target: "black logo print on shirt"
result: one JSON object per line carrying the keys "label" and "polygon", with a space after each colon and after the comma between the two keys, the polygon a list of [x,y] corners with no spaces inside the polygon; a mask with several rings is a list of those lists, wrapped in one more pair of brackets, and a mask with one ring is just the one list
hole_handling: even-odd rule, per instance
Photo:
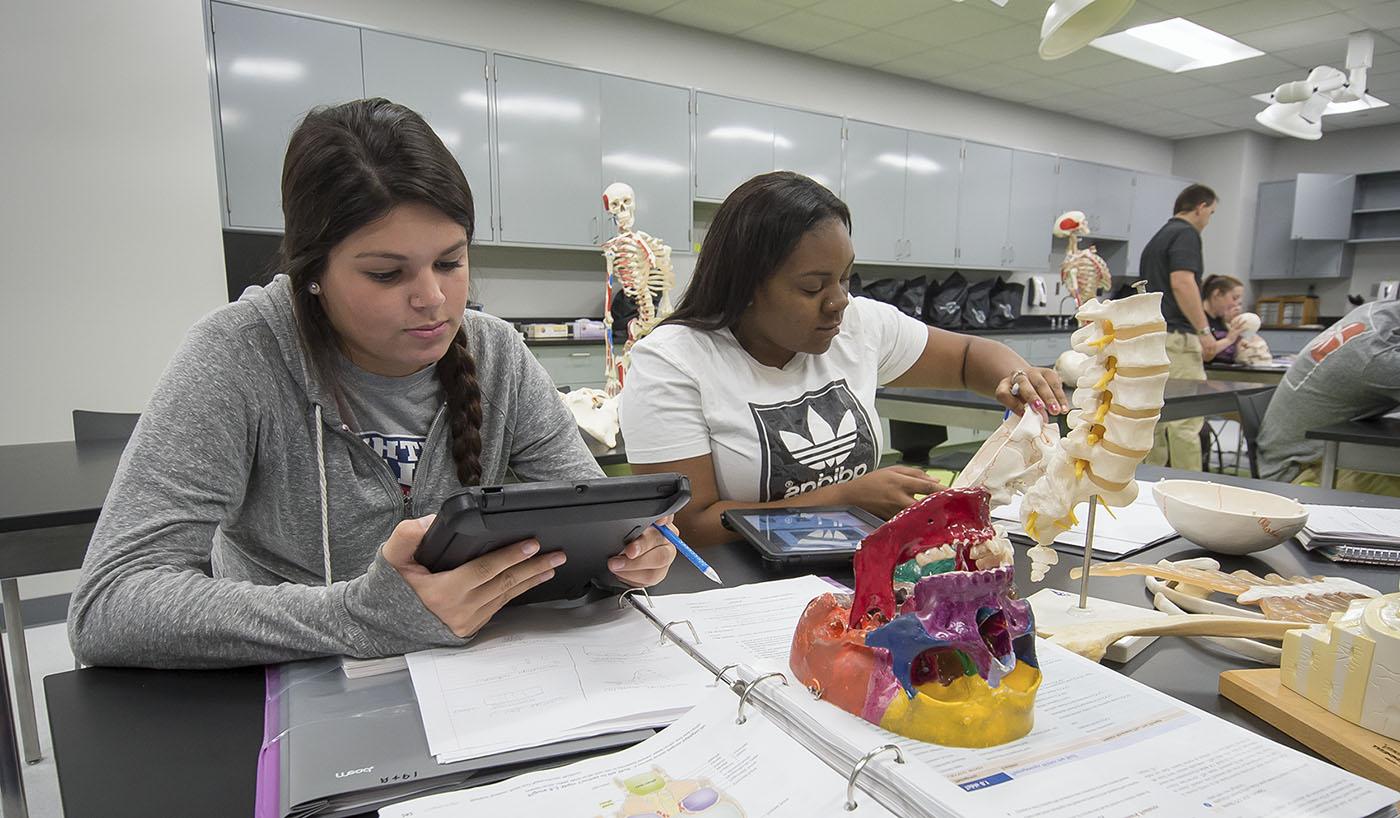
{"label": "black logo print on shirt", "polygon": [[749,404],[757,429],[761,459],[759,477],[760,500],[765,502],[793,497],[820,487],[854,479],[870,471],[877,461],[870,418],[844,380],[839,380],[787,402],[765,405]]}

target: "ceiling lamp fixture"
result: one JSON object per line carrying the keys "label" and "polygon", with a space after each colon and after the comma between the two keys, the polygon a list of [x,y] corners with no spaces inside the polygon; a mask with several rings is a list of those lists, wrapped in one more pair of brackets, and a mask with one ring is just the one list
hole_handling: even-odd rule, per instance
{"label": "ceiling lamp fixture", "polygon": [[1134,4],[1134,0],[1054,0],[1047,11],[1042,26],[1039,53],[1042,59],[1051,60],[1062,58],[1078,50],[1107,31],[1124,17]]}
{"label": "ceiling lamp fixture", "polygon": [[1346,73],[1329,66],[1318,66],[1309,73],[1307,79],[1279,85],[1269,96],[1270,106],[1254,116],[1257,122],[1278,133],[1306,140],[1321,139],[1321,118],[1330,104],[1366,101],[1367,72],[1372,62],[1375,41],[1369,31],[1351,34],[1348,43]]}

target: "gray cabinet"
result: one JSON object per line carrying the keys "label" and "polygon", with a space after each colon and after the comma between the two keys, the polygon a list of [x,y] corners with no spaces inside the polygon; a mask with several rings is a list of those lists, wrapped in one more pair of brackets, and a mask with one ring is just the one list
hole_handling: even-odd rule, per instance
{"label": "gray cabinet", "polygon": [[906,168],[904,234],[905,260],[911,263],[949,266],[955,263],[957,238],[957,213],[959,192],[961,140],[918,132],[909,131]]}
{"label": "gray cabinet", "polygon": [[1132,199],[1132,171],[1076,160],[1061,158],[1059,164],[1059,177],[1057,185],[1057,210],[1061,212],[1076,210],[1084,212],[1093,237],[1128,239]]}
{"label": "gray cabinet", "polygon": [[1301,186],[1304,177],[1325,177],[1325,174],[1299,174],[1297,179],[1261,183],[1259,188],[1250,277],[1254,279],[1341,277],[1346,266],[1347,246],[1344,239],[1349,228],[1350,212],[1346,213],[1348,224],[1341,238],[1296,238],[1300,235],[1317,235],[1336,231],[1336,225],[1320,224],[1312,216],[1319,215],[1323,205],[1316,202],[1302,204],[1297,200],[1304,190],[1315,197],[1321,191],[1323,201],[1340,196],[1337,184],[1314,178],[1305,186]]}
{"label": "gray cabinet", "polygon": [[1296,240],[1344,240],[1350,237],[1352,212],[1355,199],[1356,177],[1352,175],[1301,173],[1296,176],[1296,191],[1292,216],[1291,237]]}
{"label": "gray cabinet", "polygon": [[[1013,150],[1007,148],[970,142],[964,144],[957,224],[957,254],[959,265],[965,267],[1001,268],[1008,263],[1010,253],[1007,239],[1012,197]],[[1048,235],[1048,221],[1042,227]]]}
{"label": "gray cabinet", "polygon": [[836,192],[840,191],[842,152],[842,119],[837,117],[700,92],[696,94],[696,174],[695,197],[708,200],[721,201],[739,185],[756,175],[774,170],[791,170],[811,177]]}
{"label": "gray cabinet", "polygon": [[544,367],[557,386],[569,386],[574,388],[591,387],[600,389],[604,387],[606,379],[604,345],[593,345],[532,346],[531,351]]}
{"label": "gray cabinet", "polygon": [[495,57],[499,196],[499,238],[508,243],[596,246],[602,232],[601,182],[600,81],[597,73],[504,56]]}
{"label": "gray cabinet", "polygon": [[770,106],[772,110],[774,149],[773,170],[789,170],[805,174],[839,195],[841,188],[842,154],[842,121],[840,117],[780,107]]}
{"label": "gray cabinet", "polygon": [[219,98],[227,227],[278,230],[282,228],[280,179],[289,136],[310,108],[361,98],[364,92],[361,69],[360,30],[354,27],[215,2],[211,4],[216,80]]}
{"label": "gray cabinet", "polygon": [[[690,188],[690,92],[684,88],[606,75],[601,77],[601,138],[603,186],[619,180],[630,185],[636,194],[637,228],[665,241],[678,253],[691,252],[692,202]],[[594,205],[602,220],[603,239],[615,230],[606,214],[601,210],[601,188],[595,192]]]}
{"label": "gray cabinet", "polygon": [[1139,274],[1141,254],[1145,246],[1157,232],[1173,216],[1176,197],[1190,182],[1175,177],[1146,173],[1136,173],[1134,177],[1132,192],[1131,220],[1127,253],[1126,274],[1135,276]]}
{"label": "gray cabinet", "polygon": [[[1055,209],[1056,172],[1056,156],[1020,150],[1013,150],[1012,155],[1012,167],[1008,233],[1008,256],[1004,266],[1009,269],[1042,272],[1048,270],[1054,219],[1058,214]],[[965,180],[964,187],[971,182]]]}
{"label": "gray cabinet", "polygon": [[1314,330],[1261,330],[1259,334],[1265,341],[1274,355],[1297,354],[1321,332]]}
{"label": "gray cabinet", "polygon": [[905,165],[909,134],[902,129],[849,120],[846,158],[845,199],[852,216],[852,237],[857,260],[863,262],[893,262],[903,259],[905,182]]}
{"label": "gray cabinet", "polygon": [[476,213],[476,241],[488,241],[494,238],[486,66],[486,53],[481,51],[367,30],[362,32],[364,92],[366,97],[384,97],[407,106],[422,115],[458,161],[472,190]]}

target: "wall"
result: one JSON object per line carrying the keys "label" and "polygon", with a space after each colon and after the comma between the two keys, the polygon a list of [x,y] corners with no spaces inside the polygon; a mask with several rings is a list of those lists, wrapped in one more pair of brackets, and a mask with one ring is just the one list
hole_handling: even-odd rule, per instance
{"label": "wall", "polygon": [[[1268,174],[1262,181],[1286,179],[1303,172],[1332,173],[1359,173],[1400,170],[1400,124],[1328,132],[1324,123],[1324,138],[1315,142],[1292,139],[1276,139]],[[1356,294],[1369,301],[1375,297],[1377,284],[1381,279],[1400,279],[1400,243],[1353,245],[1352,274],[1350,279],[1324,280],[1301,282],[1268,282],[1261,292],[1270,295],[1303,294],[1308,284],[1315,284],[1321,315],[1338,317],[1353,308],[1347,300],[1347,294]]]}
{"label": "wall", "polygon": [[0,299],[0,377],[5,398],[0,404],[0,445],[72,438],[71,409],[138,410],[189,325],[225,300],[211,112],[200,6],[187,0],[148,0],[138,3],[93,3],[86,0],[7,0],[0,32],[0,94],[7,112],[0,134],[0,244],[5,252],[4,297]]}

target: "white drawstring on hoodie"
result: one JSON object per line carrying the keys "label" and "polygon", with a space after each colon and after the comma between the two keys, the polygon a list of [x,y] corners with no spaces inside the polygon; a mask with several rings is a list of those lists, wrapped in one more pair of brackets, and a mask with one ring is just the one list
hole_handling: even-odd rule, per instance
{"label": "white drawstring on hoodie", "polygon": [[322,412],[321,406],[317,402],[314,406],[316,437],[316,445],[320,500],[321,534],[325,583],[328,588],[332,585],[332,575],[328,525],[328,495],[323,444],[323,435]]}

